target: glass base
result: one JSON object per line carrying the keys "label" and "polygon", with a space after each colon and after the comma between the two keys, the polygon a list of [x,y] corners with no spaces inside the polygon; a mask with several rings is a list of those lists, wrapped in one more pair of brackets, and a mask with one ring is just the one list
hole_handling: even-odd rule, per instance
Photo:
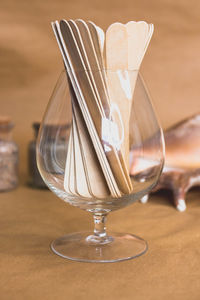
{"label": "glass base", "polygon": [[147,251],[148,247],[146,241],[136,236],[131,234],[119,233],[108,233],[107,237],[102,241],[104,242],[99,242],[96,238],[93,232],[81,232],[77,233],[69,234],[54,240],[51,245],[51,249],[58,255],[64,258],[77,261],[86,262],[99,262],[103,263],[108,262],[114,262],[126,260],[134,258],[139,256],[143,254]]}

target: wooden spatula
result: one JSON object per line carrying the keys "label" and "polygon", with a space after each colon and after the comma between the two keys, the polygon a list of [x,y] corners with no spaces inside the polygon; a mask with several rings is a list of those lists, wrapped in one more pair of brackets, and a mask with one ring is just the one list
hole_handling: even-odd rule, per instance
{"label": "wooden spatula", "polygon": [[81,88],[77,79],[75,71],[72,65],[71,58],[66,47],[65,42],[63,39],[62,33],[61,33],[59,24],[57,21],[52,23],[52,25],[58,44],[68,73],[73,86],[73,88],[76,94],[79,105],[84,116],[84,121],[86,122],[87,128],[91,138],[101,166],[107,182],[110,190],[113,197],[118,197],[122,194],[117,186],[117,184],[113,184],[113,178],[110,178],[111,172],[111,170],[109,164],[106,160],[105,158],[105,154],[102,148],[101,142],[97,133],[95,129],[93,121],[90,114],[87,106],[84,100],[83,92]]}
{"label": "wooden spatula", "polygon": [[106,33],[106,68],[114,71],[113,73],[108,71],[108,76],[111,99],[117,99],[119,108],[122,113],[122,117],[124,126],[125,138],[122,147],[125,157],[126,157],[127,167],[129,166],[129,128],[130,110],[131,110],[133,94],[139,68],[143,58],[152,34],[152,26],[149,26],[145,21],[137,22],[131,21],[125,25],[118,23],[111,24]]}
{"label": "wooden spatula", "polygon": [[107,76],[108,86],[111,103],[116,103],[120,111],[123,122],[124,128],[123,127],[124,133],[124,140],[121,146],[122,152],[127,159],[127,147],[129,139],[128,136],[129,132],[129,128],[127,122],[127,104],[126,89],[122,91],[120,80],[120,74],[122,74],[122,78],[124,78],[126,74],[124,74],[124,70],[128,69],[128,36],[126,28],[123,24],[119,23],[114,23],[107,29],[106,34],[106,62]]}
{"label": "wooden spatula", "polygon": [[97,99],[100,104],[101,110],[102,115],[108,116],[109,112],[109,107],[107,90],[105,85],[105,81],[103,73],[104,73],[99,62],[98,55],[100,54],[101,57],[101,52],[96,52],[97,46],[97,44],[94,45],[93,39],[88,26],[87,23],[80,19],[75,21],[76,25],[77,23],[78,31],[80,32],[80,36],[79,36],[83,50],[84,54],[83,58],[85,62],[86,60],[87,62],[87,67],[89,71],[89,75],[91,78],[91,82],[93,85],[96,96]]}
{"label": "wooden spatula", "polygon": [[[99,97],[99,101],[102,102],[104,108],[103,115],[105,114],[107,118],[108,117],[108,113],[110,113],[112,109],[109,105],[110,102],[107,90],[106,78],[102,75],[102,71],[100,72],[96,72],[95,73],[96,67],[99,71],[102,65],[103,67],[102,60],[102,49],[101,51],[100,48],[99,40],[95,38],[93,40],[92,34],[90,34],[89,30],[89,26],[82,20],[77,20],[76,22],[80,30],[81,35],[82,37],[83,45],[87,45],[85,47],[86,51],[85,54],[87,55],[87,59],[89,63],[89,66],[92,67],[91,70],[93,73],[92,80],[94,80],[94,84],[95,88],[97,91],[97,97]],[[124,159],[122,152],[121,154],[121,149],[118,149],[118,153],[121,164],[128,184],[129,184],[130,188],[132,188],[132,186],[127,168]],[[101,28],[93,28],[93,32],[96,29],[97,33],[101,33]],[[93,25],[91,22],[90,27],[90,29]],[[122,114],[121,113],[118,109],[118,114]],[[112,122],[112,115],[110,121]],[[99,49],[100,50],[95,51],[97,49]],[[104,68],[103,71],[104,73]]]}
{"label": "wooden spatula", "polygon": [[89,21],[87,23],[91,36],[95,49],[99,65],[100,69],[101,71],[102,69],[102,74],[104,77],[104,81],[106,81],[105,76],[105,61],[104,52],[105,36],[104,32],[100,27],[96,26],[93,22]]}
{"label": "wooden spatula", "polygon": [[[107,117],[110,112],[109,99],[106,87],[105,79],[102,75],[102,71],[100,71],[100,66],[99,62],[101,59],[101,55],[100,51],[95,52],[95,50],[99,45],[94,45],[92,37],[90,33],[89,28],[86,23],[82,20],[76,20],[76,23],[80,31],[82,42],[81,40],[81,44],[85,49],[85,51],[83,51],[86,56],[85,60],[88,62],[88,65],[91,70],[91,80],[93,84],[96,94],[98,100],[103,104],[103,108],[102,115],[104,118]],[[126,180],[131,190],[132,186],[128,171],[124,162],[124,159],[120,149],[118,151],[119,159],[123,170],[124,172],[124,180]],[[100,53],[100,57],[96,56]],[[114,147],[112,151],[115,151]],[[117,153],[114,155],[117,156]]]}
{"label": "wooden spatula", "polygon": [[78,195],[89,198],[93,197],[98,199],[103,198],[110,196],[110,193],[104,176],[102,172],[93,146],[90,138],[79,107],[77,101],[74,91],[70,85],[71,96],[72,98],[73,115],[73,119],[75,126],[73,126],[74,148],[74,154],[75,174],[74,178],[76,179],[76,191]]}
{"label": "wooden spatula", "polygon": [[[98,101],[103,102],[104,109],[106,106],[107,114],[109,109],[108,102],[108,98],[107,91],[105,85],[104,79],[102,76],[101,70],[102,66],[100,67],[99,63],[101,60],[97,58],[95,51],[96,48],[97,49],[99,49],[99,45],[95,44],[95,48],[95,50],[92,38],[90,34],[89,29],[84,21],[80,20],[76,20],[76,22],[70,20],[69,23],[75,36],[78,45],[83,59],[86,66],[87,69],[88,67],[90,78],[91,76],[92,83],[96,92],[97,97],[100,97]],[[123,162],[123,157],[120,157],[120,160],[122,160],[122,168],[126,167],[124,163]],[[102,55],[100,51],[98,52],[100,56]],[[94,43],[98,43],[95,39]],[[129,176],[128,172],[127,171],[127,176]],[[104,111],[102,111],[102,114],[104,114]],[[93,26],[91,23],[91,27]]]}
{"label": "wooden spatula", "polygon": [[97,199],[104,198],[110,196],[110,193],[104,176],[101,170],[101,166],[99,165],[97,157],[85,124],[79,107],[77,101],[74,91],[69,81],[71,95],[73,116],[72,127],[70,134],[66,164],[65,171],[65,190],[68,191],[69,195],[73,195],[90,198],[92,197]]}
{"label": "wooden spatula", "polygon": [[84,168],[86,178],[88,178],[88,185],[90,192],[90,193],[93,197],[98,199],[103,198],[110,196],[110,193],[104,176],[98,161],[93,144],[92,144],[91,140],[79,107],[76,101],[73,104],[74,116],[77,126],[77,132],[79,136],[79,140],[82,147]]}
{"label": "wooden spatula", "polygon": [[[61,32],[69,53],[70,57],[76,77],[77,81],[80,86],[81,91],[84,95],[83,99],[86,101],[86,105],[88,108],[96,129],[98,136],[101,136],[102,132],[101,124],[102,120],[102,115],[98,105],[98,101],[97,99],[89,77],[87,72],[81,72],[80,76],[80,70],[85,70],[85,65],[80,52],[77,44],[72,30],[67,22],[63,20],[60,24]],[[113,146],[109,145],[110,147],[108,152],[105,152],[110,166],[112,170],[109,174],[112,179],[112,183],[116,181],[119,188],[123,193],[130,193],[130,188],[125,177],[122,166]],[[102,167],[105,169],[105,163]],[[115,175],[113,178],[113,173]]]}
{"label": "wooden spatula", "polygon": [[[71,166],[72,158],[73,148],[72,150],[73,139],[72,134],[73,136],[73,130],[71,130],[69,139],[68,148],[67,157],[66,161],[65,170],[66,170],[64,176],[64,188],[66,192],[70,195],[74,195],[74,194],[70,187],[71,187],[70,176],[75,182],[74,174],[74,170]],[[72,170],[70,169],[72,168]]]}

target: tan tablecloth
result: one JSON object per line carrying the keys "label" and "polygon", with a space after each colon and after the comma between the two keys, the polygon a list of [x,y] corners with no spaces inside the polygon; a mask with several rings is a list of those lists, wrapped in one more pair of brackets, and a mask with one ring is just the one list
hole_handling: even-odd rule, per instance
{"label": "tan tablecloth", "polygon": [[65,204],[50,192],[33,190],[25,186],[27,179],[27,144],[32,134],[31,123],[41,118],[56,80],[62,68],[62,60],[50,26],[50,21],[63,18],[78,18],[91,19],[104,28],[114,21],[146,20],[155,24],[155,33],[142,67],[143,74],[150,89],[156,111],[163,127],[167,127],[173,123],[200,110],[199,89],[200,59],[200,26],[199,17],[200,5],[199,1],[149,0],[111,0],[107,1],[89,0],[62,0],[54,1],[2,0],[0,6],[0,36],[1,40],[0,53],[0,80],[1,84],[0,113],[11,115],[16,124],[15,139],[20,147],[20,169],[21,185],[16,191],[0,194],[0,299],[40,299],[44,300],[59,299],[170,299],[200,299],[200,211],[199,190],[190,193],[187,200],[188,208],[185,213],[178,213],[170,203],[168,195],[159,195],[152,197],[146,206],[138,203],[110,215],[107,225],[111,230],[134,233],[146,239],[149,244],[149,251],[143,256],[134,260],[112,264],[92,264],[72,262],[59,258],[50,251],[49,244],[55,238],[69,232],[87,230],[93,225],[89,214]]}

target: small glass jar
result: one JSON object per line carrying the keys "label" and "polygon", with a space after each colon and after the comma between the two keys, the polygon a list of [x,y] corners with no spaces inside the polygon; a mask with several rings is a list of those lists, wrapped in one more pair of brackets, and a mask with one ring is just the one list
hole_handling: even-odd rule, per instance
{"label": "small glass jar", "polygon": [[0,191],[2,192],[11,190],[17,187],[18,183],[18,172],[19,152],[18,147],[16,143],[12,140],[12,130],[14,126],[9,117],[6,117],[0,116]]}
{"label": "small glass jar", "polygon": [[37,164],[36,161],[36,141],[38,134],[40,126],[40,123],[38,122],[34,122],[32,125],[32,126],[34,130],[34,140],[33,140],[29,143],[28,150],[28,164],[29,178],[29,183],[32,187],[39,188],[47,188],[47,187],[40,174],[38,170]]}

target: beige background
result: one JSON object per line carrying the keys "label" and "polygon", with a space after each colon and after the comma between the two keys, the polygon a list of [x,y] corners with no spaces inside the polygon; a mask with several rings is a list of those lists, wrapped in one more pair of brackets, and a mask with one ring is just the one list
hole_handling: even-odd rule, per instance
{"label": "beige background", "polygon": [[145,207],[138,203],[110,215],[108,224],[111,229],[136,233],[149,241],[149,252],[136,260],[115,264],[102,265],[77,263],[64,260],[52,254],[48,247],[51,240],[65,233],[78,230],[88,230],[91,226],[88,214],[65,204],[49,192],[32,190],[25,186],[27,179],[27,166],[26,162],[27,144],[32,137],[31,122],[41,119],[55,83],[63,66],[60,53],[51,29],[50,21],[63,18],[76,18],[91,19],[104,29],[114,21],[145,20],[155,24],[155,33],[142,65],[142,72],[152,95],[154,105],[161,123],[164,128],[179,120],[200,110],[199,88],[200,68],[200,2],[193,0],[120,0],[77,0],[51,0],[45,1],[33,0],[0,0],[0,81],[1,85],[0,114],[11,115],[16,125],[14,136],[20,147],[20,171],[21,185],[16,191],[0,194],[0,228],[1,232],[0,243],[0,299],[137,299],[200,299],[200,207],[198,190],[191,192],[188,197],[188,210],[184,213],[178,213],[170,203],[168,195],[154,195]]}

